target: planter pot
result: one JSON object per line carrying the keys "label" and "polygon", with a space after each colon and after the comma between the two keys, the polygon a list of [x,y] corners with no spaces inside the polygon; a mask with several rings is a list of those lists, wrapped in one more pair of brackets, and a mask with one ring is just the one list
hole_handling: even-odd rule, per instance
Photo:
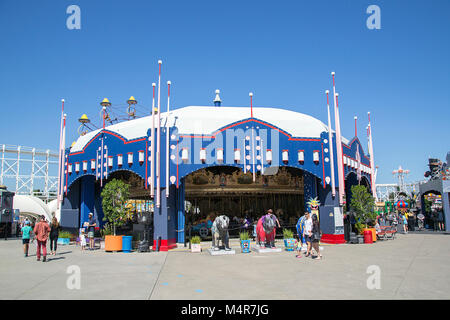
{"label": "planter pot", "polygon": [[122,249],[122,237],[124,236],[118,236],[109,235],[105,236],[105,251],[121,251]]}
{"label": "planter pot", "polygon": [[250,240],[241,240],[241,249],[242,253],[249,253],[250,251]]}
{"label": "planter pot", "polygon": [[285,249],[287,251],[294,251],[295,247],[295,239],[293,238],[289,238],[291,239],[284,239]]}
{"label": "planter pot", "polygon": [[132,236],[123,236],[122,239],[122,252],[126,252],[128,253],[132,251]]}
{"label": "planter pot", "polygon": [[57,244],[64,245],[69,245],[70,243],[70,238],[58,238],[57,243]]}
{"label": "planter pot", "polygon": [[201,244],[191,244],[191,252],[201,252]]}

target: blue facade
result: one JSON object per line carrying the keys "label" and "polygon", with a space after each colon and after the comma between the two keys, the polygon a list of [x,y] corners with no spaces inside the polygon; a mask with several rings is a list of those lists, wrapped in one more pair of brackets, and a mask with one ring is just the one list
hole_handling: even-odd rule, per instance
{"label": "blue facade", "polygon": [[[179,133],[176,126],[170,128],[170,149],[169,174],[170,182],[169,197],[166,197],[166,128],[161,128],[161,206],[154,211],[154,238],[158,246],[166,248],[175,242],[184,243],[184,177],[198,170],[212,166],[233,166],[247,172],[273,170],[284,166],[298,168],[304,171],[305,197],[306,201],[310,197],[319,197],[321,203],[320,214],[321,226],[324,233],[341,234],[341,229],[335,227],[334,208],[339,207],[338,196],[331,197],[331,186],[330,149],[327,132],[322,132],[319,137],[295,137],[270,123],[254,118],[248,118],[229,124],[209,135],[198,135],[191,133]],[[98,222],[102,224],[101,200],[99,182],[103,173],[104,180],[113,172],[127,170],[133,172],[145,180],[145,187],[150,194],[151,138],[151,129],[147,131],[147,135],[129,140],[116,132],[104,129],[94,136],[81,151],[67,154],[66,172],[70,171],[66,177],[67,191],[64,198],[62,215],[73,215],[78,212],[77,219],[61,218],[69,224],[79,224],[72,227],[79,227],[86,221],[88,212],[94,212]],[[348,145],[343,144],[343,155],[355,160],[359,151],[362,165],[370,166],[369,158],[365,156],[359,139],[355,137]],[[335,186],[339,189],[337,173],[337,159],[335,150],[334,154],[335,174]],[[344,165],[345,176],[356,172],[355,168]],[[362,176],[370,183],[369,173],[361,172]],[[267,162],[267,156],[271,150],[272,162]],[[132,154],[133,161],[128,164],[128,154]],[[103,139],[103,160],[100,156]],[[333,148],[336,150],[335,138],[333,134]],[[122,164],[117,163],[122,155]],[[235,159],[238,151],[239,160]],[[152,127],[150,118],[148,126]]]}

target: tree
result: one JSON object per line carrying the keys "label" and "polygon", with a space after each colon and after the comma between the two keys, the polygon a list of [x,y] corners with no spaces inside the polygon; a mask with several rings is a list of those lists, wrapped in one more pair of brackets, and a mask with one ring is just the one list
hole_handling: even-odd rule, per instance
{"label": "tree", "polygon": [[376,214],[374,210],[375,204],[374,198],[371,193],[369,193],[366,187],[361,185],[355,185],[351,187],[352,196],[351,203],[351,207],[355,214],[356,221],[357,221],[355,225],[359,232],[361,232],[363,228],[367,226],[368,221],[376,219]]}
{"label": "tree", "polygon": [[130,186],[121,180],[114,179],[107,183],[101,193],[104,216],[103,220],[108,222],[113,225],[113,232],[116,236],[116,226],[120,226],[124,224],[128,218],[128,211],[125,207],[125,203],[126,203],[129,197],[129,190]]}

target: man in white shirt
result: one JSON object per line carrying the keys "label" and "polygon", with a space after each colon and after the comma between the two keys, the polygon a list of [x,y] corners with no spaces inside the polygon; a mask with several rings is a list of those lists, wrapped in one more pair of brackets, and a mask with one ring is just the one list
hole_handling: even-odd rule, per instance
{"label": "man in white shirt", "polygon": [[310,256],[311,252],[312,242],[311,236],[312,238],[312,220],[309,212],[306,212],[305,215],[305,226],[303,232],[303,234],[306,240],[307,244],[307,248],[306,257]]}

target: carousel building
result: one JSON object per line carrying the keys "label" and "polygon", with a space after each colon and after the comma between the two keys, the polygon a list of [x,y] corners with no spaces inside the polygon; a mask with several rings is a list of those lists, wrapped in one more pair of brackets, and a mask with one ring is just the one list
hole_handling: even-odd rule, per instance
{"label": "carousel building", "polygon": [[[131,186],[131,198],[152,200],[154,204],[153,217],[153,244],[159,250],[168,250],[185,241],[185,225],[212,214],[225,214],[229,216],[260,218],[270,207],[286,224],[293,224],[305,212],[308,199],[317,197],[320,202],[320,221],[323,234],[322,241],[330,243],[344,243],[343,212],[346,198],[349,203],[351,185],[364,184],[371,190],[374,172],[370,157],[364,153],[362,145],[357,135],[350,140],[341,137],[342,144],[336,143],[337,134],[334,130],[330,134],[328,125],[306,114],[279,108],[257,107],[222,107],[217,91],[213,106],[188,106],[135,119],[107,126],[84,134],[65,152],[64,173],[61,201],[61,223],[63,227],[80,228],[92,212],[100,225],[104,224],[100,195],[103,185],[114,178],[126,180]],[[344,194],[344,201],[340,200],[339,194]]]}

